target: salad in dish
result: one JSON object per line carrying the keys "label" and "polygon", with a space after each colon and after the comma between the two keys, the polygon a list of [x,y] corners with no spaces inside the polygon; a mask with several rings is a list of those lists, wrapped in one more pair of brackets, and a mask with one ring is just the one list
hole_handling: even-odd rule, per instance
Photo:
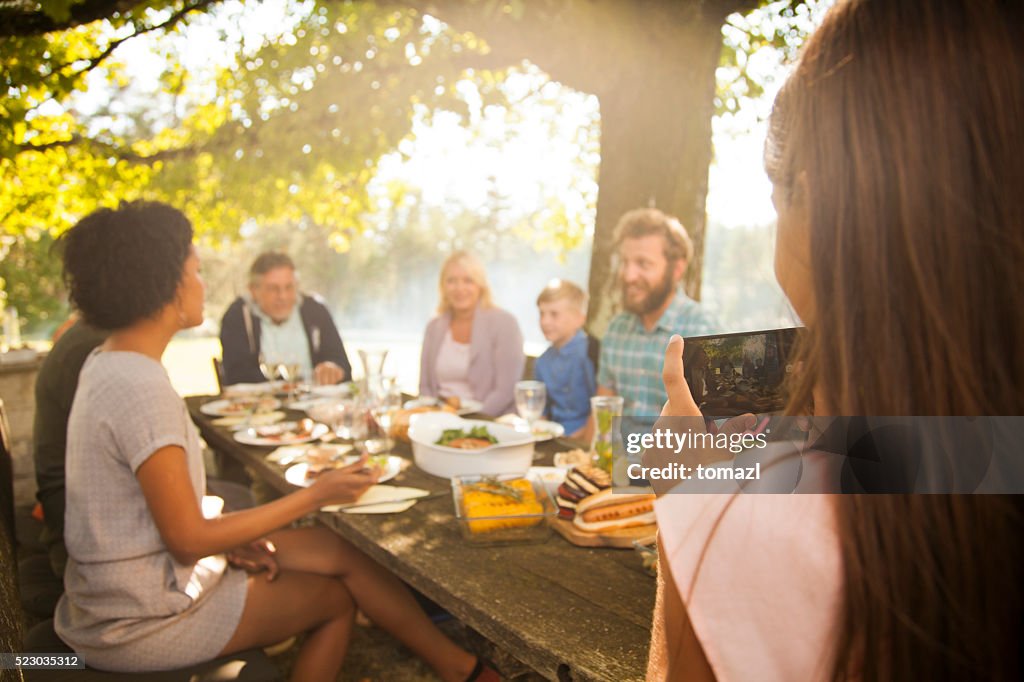
{"label": "salad in dish", "polygon": [[435,444],[456,449],[473,450],[486,448],[498,442],[497,438],[490,433],[485,426],[481,425],[467,429],[445,429]]}

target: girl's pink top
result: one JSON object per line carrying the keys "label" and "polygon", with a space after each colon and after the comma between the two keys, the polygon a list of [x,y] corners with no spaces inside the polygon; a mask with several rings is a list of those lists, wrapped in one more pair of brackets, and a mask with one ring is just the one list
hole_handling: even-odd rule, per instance
{"label": "girl's pink top", "polygon": [[705,654],[719,682],[758,680],[765,682],[827,679],[830,674],[842,583],[842,569],[832,496],[812,494],[772,495],[745,494],[665,494],[655,504],[664,557]]}

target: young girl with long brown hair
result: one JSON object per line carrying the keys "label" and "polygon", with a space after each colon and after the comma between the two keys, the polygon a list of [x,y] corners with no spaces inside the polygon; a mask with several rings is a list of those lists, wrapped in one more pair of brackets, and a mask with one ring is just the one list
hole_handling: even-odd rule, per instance
{"label": "young girl with long brown hair", "polygon": [[[821,415],[964,416],[1024,414],[1024,79],[1024,4],[994,0],[850,0],[838,2],[809,42],[772,115],[765,161],[778,214],[776,276],[808,330],[789,411]],[[662,536],[664,589],[656,619],[653,676],[669,679],[1020,680],[1024,530],[1020,498],[989,495],[821,495],[710,497],[666,495],[656,503]],[[667,415],[699,416],[681,373],[681,339],[674,339],[666,353]]]}

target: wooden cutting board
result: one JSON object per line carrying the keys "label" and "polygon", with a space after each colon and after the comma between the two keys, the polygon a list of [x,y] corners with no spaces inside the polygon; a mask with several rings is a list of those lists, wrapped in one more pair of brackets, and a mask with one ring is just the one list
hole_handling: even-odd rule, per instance
{"label": "wooden cutting board", "polygon": [[635,540],[655,535],[657,528],[656,524],[651,524],[609,531],[602,533],[587,532],[580,529],[571,522],[563,519],[553,518],[550,522],[555,531],[572,544],[585,547],[602,547],[631,549]]}

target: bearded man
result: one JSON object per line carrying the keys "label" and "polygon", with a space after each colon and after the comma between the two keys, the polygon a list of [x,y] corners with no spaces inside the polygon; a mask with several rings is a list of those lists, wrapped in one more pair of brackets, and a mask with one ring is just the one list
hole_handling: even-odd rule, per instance
{"label": "bearded man", "polygon": [[631,210],[621,217],[616,227],[616,245],[619,262],[618,273],[624,311],[613,318],[602,341],[598,377],[597,395],[618,395],[624,398],[624,416],[653,423],[667,399],[661,375],[665,349],[672,335],[697,336],[712,334],[718,331],[718,324],[699,304],[686,296],[679,287],[693,254],[692,240],[677,219],[653,208]]}

